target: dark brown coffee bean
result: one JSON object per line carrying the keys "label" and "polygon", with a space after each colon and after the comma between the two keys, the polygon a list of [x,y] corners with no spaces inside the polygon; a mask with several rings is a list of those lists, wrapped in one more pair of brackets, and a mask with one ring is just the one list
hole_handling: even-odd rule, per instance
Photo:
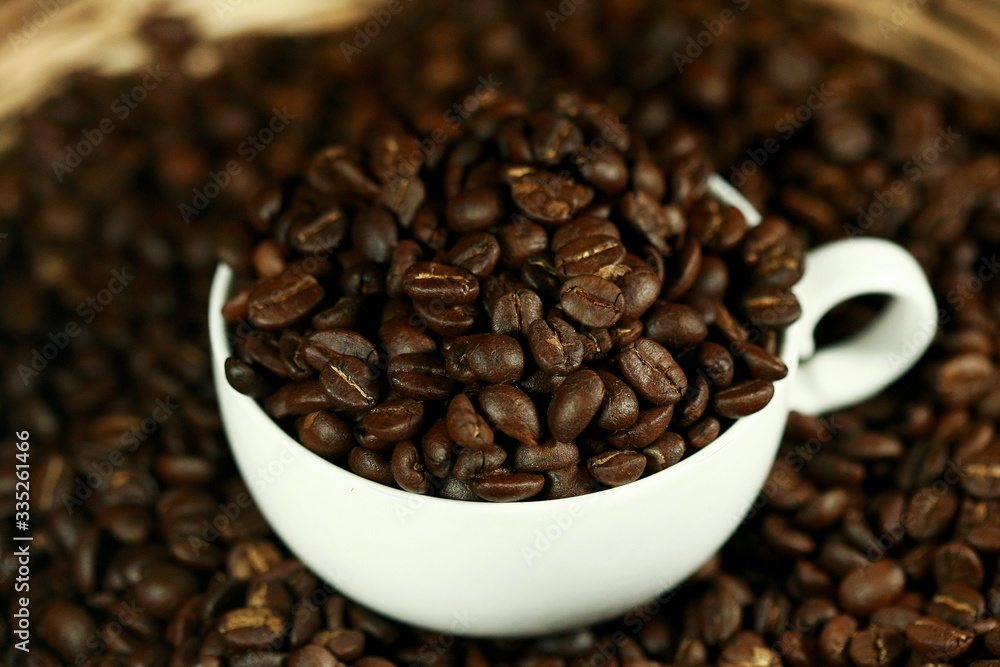
{"label": "dark brown coffee bean", "polygon": [[567,157],[580,151],[583,147],[583,135],[580,128],[566,118],[543,112],[533,115],[531,122],[532,131],[531,142],[532,151],[535,159],[544,164],[555,165]]}
{"label": "dark brown coffee bean", "polygon": [[713,342],[705,342],[698,346],[697,357],[700,369],[704,371],[711,383],[711,387],[716,390],[725,389],[732,383],[735,371],[735,366],[732,357],[725,347]]}
{"label": "dark brown coffee bean", "polygon": [[494,333],[508,335],[519,335],[527,337],[530,326],[537,320],[543,319],[544,315],[542,301],[534,291],[527,289],[519,289],[503,293],[492,306],[491,322]]}
{"label": "dark brown coffee bean", "polygon": [[935,374],[935,382],[936,392],[947,405],[968,405],[984,394],[987,389],[995,382],[995,368],[988,356],[974,353],[968,353],[952,357],[942,364]]}
{"label": "dark brown coffee bean", "polygon": [[637,319],[632,321],[621,321],[608,330],[610,336],[614,347],[621,348],[627,347],[642,337],[644,326],[642,322]]}
{"label": "dark brown coffee bean", "polygon": [[500,245],[492,234],[481,232],[462,236],[443,257],[445,262],[464,269],[481,279],[491,274],[499,261],[500,255]]}
{"label": "dark brown coffee bean", "polygon": [[504,463],[507,457],[507,453],[504,448],[494,444],[475,449],[465,447],[457,456],[452,471],[454,478],[467,483],[474,478],[498,470]]}
{"label": "dark brown coffee bean", "polygon": [[578,370],[583,360],[583,345],[578,334],[571,325],[558,318],[551,318],[547,320],[539,319],[531,323],[528,330],[529,347],[536,362],[541,369],[555,375],[568,375]]}
{"label": "dark brown coffee bean", "polygon": [[643,190],[625,193],[621,201],[621,207],[622,215],[635,231],[644,236],[649,242],[662,251],[670,250],[665,240],[672,228],[666,210],[655,198]]}
{"label": "dark brown coffee bean", "polygon": [[590,493],[593,489],[587,467],[581,463],[561,468],[544,472],[547,480],[545,499],[554,499],[576,497]]}
{"label": "dark brown coffee bean", "polygon": [[363,416],[358,427],[358,443],[373,449],[384,449],[390,444],[416,437],[422,425],[424,413],[424,404],[411,398],[391,398],[374,407]]}
{"label": "dark brown coffee bean", "polygon": [[746,342],[738,342],[733,344],[733,354],[745,367],[750,376],[756,379],[771,381],[777,381],[787,376],[788,371],[787,367],[781,360],[760,347]]}
{"label": "dark brown coffee bean", "polygon": [[353,245],[367,261],[383,264],[388,262],[399,242],[397,224],[393,216],[381,206],[373,206],[362,210],[356,215],[351,225],[351,236]]}
{"label": "dark brown coffee bean", "polygon": [[873,627],[855,632],[848,647],[848,653],[852,661],[859,667],[887,667],[895,663],[904,649],[904,636],[895,630]]}
{"label": "dark brown coffee bean", "polygon": [[514,473],[501,469],[473,479],[470,483],[471,490],[480,498],[490,502],[514,502],[527,499],[535,496],[542,491],[545,483],[545,476],[535,473]]}
{"label": "dark brown coffee bean", "polygon": [[558,227],[553,234],[550,248],[557,256],[562,248],[579,240],[603,236],[621,240],[619,228],[609,220],[589,216],[579,218]]}
{"label": "dark brown coffee bean", "polygon": [[705,377],[699,374],[689,385],[682,400],[678,405],[677,413],[674,422],[677,426],[686,427],[695,424],[704,414],[709,406],[711,388]]}
{"label": "dark brown coffee bean", "polygon": [[676,433],[666,432],[654,442],[641,450],[646,459],[646,471],[653,473],[659,472],[678,463],[683,458],[685,451],[685,445],[683,437]]}
{"label": "dark brown coffee bean", "polygon": [[605,396],[603,400],[595,422],[600,428],[611,431],[617,431],[628,427],[635,423],[639,413],[638,401],[634,391],[616,375],[606,370],[598,370],[597,373],[605,387]]}
{"label": "dark brown coffee bean", "polygon": [[[391,360],[402,354],[431,354],[437,351],[437,343],[430,335],[410,322],[407,317],[395,317],[383,323],[379,330],[379,337],[383,343],[386,356]],[[385,359],[379,359],[380,367],[385,365]]]}
{"label": "dark brown coffee bean", "polygon": [[646,459],[641,453],[627,450],[615,450],[591,457],[587,462],[587,467],[592,477],[599,482],[608,486],[614,487],[623,485],[639,479],[644,471],[646,464]]}
{"label": "dark brown coffee bean", "polygon": [[934,485],[921,488],[913,495],[907,508],[911,520],[906,525],[907,533],[916,540],[933,540],[944,532],[950,525],[958,508],[958,500],[954,492],[949,489],[942,493]]}
{"label": "dark brown coffee bean", "polygon": [[418,400],[444,400],[450,395],[455,382],[448,377],[443,359],[425,354],[401,354],[392,359],[387,370],[388,381],[393,390],[406,397]]}
{"label": "dark brown coffee bean", "polygon": [[614,342],[611,335],[607,329],[598,329],[580,334],[580,339],[584,349],[583,358],[584,362],[590,362],[603,359],[613,350]]}
{"label": "dark brown coffee bean", "polygon": [[980,498],[995,498],[1000,497],[1000,444],[992,444],[965,459],[963,465],[962,487],[971,495]]}
{"label": "dark brown coffee bean", "polygon": [[571,180],[545,171],[529,171],[511,182],[511,196],[516,206],[530,219],[546,223],[561,223],[569,221],[581,209],[589,204],[593,197],[594,191]]}
{"label": "dark brown coffee bean", "polygon": [[700,449],[712,442],[717,438],[721,431],[721,425],[718,419],[713,414],[705,417],[687,429],[684,436],[689,445],[695,449]]}
{"label": "dark brown coffee bean", "polygon": [[393,251],[386,276],[386,292],[390,298],[397,299],[403,298],[405,294],[403,283],[404,276],[410,268],[421,261],[423,257],[423,250],[419,243],[411,239],[405,239],[398,244]]}
{"label": "dark brown coffee bean", "polygon": [[621,321],[633,321],[643,316],[654,304],[660,293],[662,285],[661,280],[653,270],[644,267],[636,268],[629,267],[628,271],[624,273],[614,281],[622,292],[625,305],[622,311]]}
{"label": "dark brown coffee bean", "polygon": [[858,628],[858,623],[855,618],[846,614],[841,614],[825,623],[819,638],[818,645],[820,653],[826,664],[832,667],[846,667],[850,664],[847,652],[847,648],[852,637]]}
{"label": "dark brown coffee bean", "polygon": [[531,445],[519,444],[515,450],[515,467],[518,471],[535,472],[542,472],[563,469],[576,464],[580,461],[579,451],[576,445],[570,442],[560,442],[553,439],[539,445]]}
{"label": "dark brown coffee bean", "polygon": [[450,474],[453,462],[452,457],[457,450],[456,443],[449,435],[446,420],[442,418],[435,422],[432,426],[424,435],[421,441],[421,450],[423,454],[424,464],[431,473],[440,478],[447,478]]}
{"label": "dark brown coffee bean", "polygon": [[757,412],[765,407],[770,401],[774,393],[774,387],[771,382],[764,380],[750,380],[737,383],[715,394],[713,405],[715,412],[721,416],[732,419],[737,419]]}
{"label": "dark brown coffee bean", "polygon": [[318,411],[307,414],[296,422],[300,442],[313,453],[325,458],[342,456],[347,453],[354,443],[352,431],[344,421],[332,413],[325,411]]}
{"label": "dark brown coffee bean", "polygon": [[493,444],[494,440],[493,432],[484,419],[476,411],[469,397],[464,394],[459,394],[453,398],[449,404],[446,421],[448,434],[453,441],[462,447],[476,449],[481,449]]}
{"label": "dark brown coffee bean", "polygon": [[437,301],[446,306],[462,305],[474,301],[480,292],[477,278],[470,272],[462,268],[434,262],[419,262],[409,268],[403,278],[403,289],[407,295],[415,300],[424,302]]}
{"label": "dark brown coffee bean", "polygon": [[231,649],[242,652],[277,647],[282,642],[282,628],[284,620],[279,616],[269,609],[248,607],[234,610],[226,613],[218,623],[218,630],[224,644]]}
{"label": "dark brown coffee bean", "polygon": [[645,333],[647,337],[670,349],[681,351],[689,349],[698,345],[705,340],[708,333],[707,326],[698,312],[689,306],[676,303],[660,302],[655,304],[645,316]]}
{"label": "dark brown coffee bean", "polygon": [[391,466],[380,453],[361,447],[355,447],[350,450],[348,457],[348,466],[353,473],[375,482],[386,485],[392,485],[394,478]]}
{"label": "dark brown coffee bean", "polygon": [[618,360],[618,365],[623,376],[633,388],[651,402],[658,405],[672,404],[679,401],[687,387],[687,380],[685,375],[668,351],[651,339],[641,338],[621,351]]}
{"label": "dark brown coffee bean", "polygon": [[501,251],[501,261],[512,270],[520,271],[528,258],[545,252],[549,242],[547,233],[542,226],[523,219],[497,228],[496,235]]}
{"label": "dark brown coffee bean", "polygon": [[300,382],[294,382],[283,385],[264,401],[265,411],[274,418],[278,419],[291,415],[304,415],[312,412],[331,409],[344,409],[342,400],[330,394],[323,383],[319,379]]}
{"label": "dark brown coffee bean", "polygon": [[587,153],[583,153],[576,159],[582,178],[604,194],[617,194],[626,188],[628,183],[628,169],[623,157],[612,151],[607,151],[600,153],[595,153],[591,158]]}
{"label": "dark brown coffee bean", "polygon": [[906,628],[906,637],[916,650],[936,661],[950,661],[966,652],[972,645],[975,635],[935,618],[925,617],[916,620]]}
{"label": "dark brown coffee bean", "polygon": [[811,553],[816,550],[816,542],[807,533],[794,529],[783,516],[776,514],[770,514],[765,517],[762,525],[761,534],[766,544],[779,552],[794,557],[801,557]]}
{"label": "dark brown coffee bean", "polygon": [[580,370],[568,376],[554,394],[548,408],[547,416],[549,429],[553,437],[559,442],[571,442],[584,430],[597,414],[605,397],[605,389],[602,380],[593,370]]}
{"label": "dark brown coffee bean", "polygon": [[267,380],[255,371],[252,366],[235,357],[229,357],[225,363],[225,372],[227,381],[239,392],[253,398],[261,398],[271,393],[271,387]]}
{"label": "dark brown coffee bean", "polygon": [[350,329],[356,326],[362,303],[361,298],[354,296],[343,296],[331,307],[321,311],[313,316],[311,321],[314,328],[321,330],[326,329]]}
{"label": "dark brown coffee bean", "polygon": [[351,331],[335,329],[316,332],[305,338],[304,360],[317,370],[323,371],[329,363],[341,357],[352,357],[361,361],[370,366],[374,366],[377,360],[377,353],[374,346],[363,336]]}
{"label": "dark brown coffee bean", "polygon": [[670,423],[674,413],[674,405],[657,406],[641,411],[635,423],[624,429],[612,432],[607,437],[608,443],[617,448],[626,449],[641,449],[651,444],[662,435]]}
{"label": "dark brown coffee bean", "polygon": [[797,300],[790,290],[784,288],[763,286],[750,288],[742,295],[740,303],[742,310],[753,324],[760,326],[773,327],[785,327],[798,319],[801,314],[801,309]]}
{"label": "dark brown coffee bean", "polygon": [[986,607],[984,598],[977,590],[959,583],[950,583],[939,588],[934,594],[926,608],[927,614],[962,628],[973,628],[975,623],[985,612]]}
{"label": "dark brown coffee bean", "polygon": [[481,231],[487,229],[504,217],[504,205],[497,192],[488,188],[477,188],[463,191],[449,200],[446,215],[447,223],[449,228],[461,233],[469,233]]}
{"label": "dark brown coffee bean", "polygon": [[624,305],[624,301],[621,291],[615,284],[596,276],[586,275],[572,278],[563,284],[559,296],[560,303],[565,312],[575,320],[587,326],[598,328],[607,328],[619,321]]}
{"label": "dark brown coffee bean", "polygon": [[934,554],[934,577],[939,587],[952,583],[962,584],[975,588],[981,587],[984,579],[984,568],[979,556],[974,550],[963,544],[955,542],[950,542],[938,547]]}
{"label": "dark brown coffee bean", "polygon": [[287,667],[337,667],[338,662],[334,655],[324,648],[319,646],[310,645],[301,648],[290,655],[287,663]]}
{"label": "dark brown coffee bean", "polygon": [[40,616],[38,629],[40,637],[65,660],[73,663],[78,655],[86,656],[91,654],[94,648],[86,643],[98,634],[97,625],[84,608],[64,600],[55,599],[45,605]]}
{"label": "dark brown coffee bean", "polygon": [[323,298],[324,290],[312,275],[284,273],[278,276],[260,281],[251,293],[248,307],[250,322],[263,329],[281,329],[295,323],[307,315]]}
{"label": "dark brown coffee bean", "polygon": [[468,384],[477,380],[493,384],[507,384],[515,382],[522,376],[525,363],[523,350],[517,340],[509,336],[494,334],[476,334],[462,337],[453,341],[445,356],[448,374],[457,380]]}
{"label": "dark brown coffee bean", "polygon": [[557,276],[563,281],[573,277],[597,274],[601,269],[618,264],[625,258],[626,249],[617,236],[587,236],[569,242],[564,245],[555,253],[554,264]]}
{"label": "dark brown coffee bean", "polygon": [[372,407],[377,403],[379,396],[379,387],[376,375],[372,371],[363,361],[353,357],[341,356],[327,361],[320,374],[320,382],[334,401],[337,408],[350,412],[359,412]]}
{"label": "dark brown coffee bean", "polygon": [[481,391],[478,398],[479,406],[488,422],[519,442],[530,445],[538,444],[541,434],[541,428],[536,407],[529,397],[518,388],[508,385],[491,385]]}
{"label": "dark brown coffee bean", "polygon": [[896,562],[890,559],[883,559],[851,572],[842,580],[838,592],[838,598],[843,609],[849,613],[868,616],[876,610],[892,603],[905,590],[906,580],[905,574]]}
{"label": "dark brown coffee bean", "polygon": [[292,247],[304,253],[315,254],[327,252],[339,246],[345,237],[349,226],[348,221],[342,209],[336,206],[320,210],[304,207],[296,211],[289,211],[290,223],[288,230],[288,240]]}
{"label": "dark brown coffee bean", "polygon": [[527,258],[522,266],[521,277],[525,285],[541,294],[552,294],[558,291],[560,280],[557,274],[552,254],[542,253]]}
{"label": "dark brown coffee bean", "polygon": [[434,332],[447,337],[453,337],[462,335],[474,325],[478,313],[475,305],[469,304],[447,307],[443,301],[435,300],[428,302],[414,302],[414,310],[419,322]]}

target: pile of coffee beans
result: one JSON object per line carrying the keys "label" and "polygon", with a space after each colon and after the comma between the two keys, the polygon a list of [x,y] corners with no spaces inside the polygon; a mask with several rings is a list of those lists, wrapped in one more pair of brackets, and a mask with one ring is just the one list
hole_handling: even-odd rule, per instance
{"label": "pile of coffee beans", "polygon": [[[407,5],[360,54],[353,54],[355,30],[327,37],[241,40],[213,53],[196,44],[182,23],[161,20],[146,26],[156,64],[167,74],[124,119],[110,107],[147,75],[108,78],[82,74],[23,121],[23,130],[0,164],[0,500],[0,663],[45,666],[439,667],[874,666],[1000,666],[1000,501],[996,479],[1000,409],[1000,280],[1000,106],[968,98],[905,68],[860,52],[837,36],[829,18],[802,16],[801,6],[770,1],[665,3],[628,0],[579,3],[427,0]],[[206,331],[209,286],[220,255],[248,276],[253,239],[244,223],[245,205],[263,185],[294,176],[326,144],[355,145],[402,109],[419,109],[412,136],[423,137],[491,75],[502,93],[541,109],[557,90],[574,89],[611,107],[663,165],[679,146],[695,146],[768,217],[783,217],[812,243],[859,234],[892,238],[919,258],[939,298],[940,318],[915,331],[900,332],[899,357],[909,359],[914,342],[933,335],[931,350],[904,380],[866,404],[819,418],[793,416],[768,483],[729,543],[690,580],[613,622],[557,637],[525,641],[472,640],[396,624],[343,598],[297,563],[264,521],[233,462],[216,413]],[[14,536],[16,433],[24,431],[31,444],[30,591],[20,591]],[[881,305],[860,300],[821,325],[830,341],[859,328]],[[53,168],[110,119],[114,127],[69,174]],[[30,596],[31,654],[15,649],[13,612]],[[455,632],[476,635],[474,620],[458,617]],[[484,573],[483,594],[498,583]]]}
{"label": "pile of coffee beans", "polygon": [[787,369],[775,353],[777,334],[801,314],[790,288],[801,276],[806,241],[776,217],[750,230],[740,210],[720,204],[708,191],[709,158],[700,151],[677,146],[669,161],[659,162],[608,106],[565,92],[537,111],[521,99],[489,96],[468,119],[420,139],[406,131],[415,118],[379,119],[391,129],[360,138],[360,148],[330,145],[313,154],[301,176],[268,189],[254,203],[248,219],[256,241],[248,250],[251,276],[223,308],[239,350],[225,365],[231,386],[260,399],[270,416],[290,424],[307,448],[371,480],[417,493],[437,493],[446,498],[502,502],[569,497],[628,483],[666,468],[714,440],[730,422],[764,408]]}

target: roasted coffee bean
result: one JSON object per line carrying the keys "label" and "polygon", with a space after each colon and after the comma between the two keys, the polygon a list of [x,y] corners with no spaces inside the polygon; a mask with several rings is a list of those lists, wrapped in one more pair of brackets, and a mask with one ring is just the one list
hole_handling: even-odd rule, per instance
{"label": "roasted coffee bean", "polygon": [[534,291],[527,289],[518,289],[506,292],[500,296],[492,306],[491,322],[494,333],[508,335],[519,335],[527,337],[531,325],[537,320],[543,319],[544,315],[542,301]]}
{"label": "roasted coffee bean", "polygon": [[361,445],[374,449],[383,449],[394,443],[413,438],[419,433],[423,421],[424,407],[422,403],[410,398],[393,398],[380,403],[364,414],[357,429],[357,439]]}
{"label": "roasted coffee bean", "polygon": [[522,219],[512,223],[499,227],[496,233],[501,252],[501,261],[512,270],[520,271],[529,257],[535,256],[546,251],[549,241],[547,233],[542,226]]}
{"label": "roasted coffee bean", "polygon": [[651,473],[655,473],[674,465],[682,459],[685,453],[685,443],[683,437],[673,432],[667,432],[651,444],[641,450],[647,461],[645,470]]}
{"label": "roasted coffee bean", "polygon": [[447,371],[450,376],[461,382],[470,383],[478,380],[493,384],[508,384],[519,380],[523,373],[525,362],[523,350],[517,340],[509,336],[494,334],[477,334],[461,337],[453,341],[445,356]]}
{"label": "roasted coffee bean", "polygon": [[565,244],[555,253],[554,264],[557,276],[563,281],[578,276],[595,275],[604,268],[619,264],[625,257],[626,249],[617,236],[605,236],[599,235],[579,238]]}
{"label": "roasted coffee bean", "polygon": [[531,498],[541,492],[545,483],[545,476],[535,473],[514,473],[501,469],[473,479],[469,484],[472,490],[479,498],[491,502],[514,502]]}
{"label": "roasted coffee bean", "polygon": [[327,361],[320,373],[320,382],[335,403],[336,408],[350,412],[359,412],[372,407],[377,403],[379,396],[379,387],[376,375],[363,361],[354,357],[341,356]]}
{"label": "roasted coffee bean", "polygon": [[267,398],[264,403],[265,411],[273,417],[278,419],[292,415],[304,415],[316,411],[332,409],[342,409],[345,404],[343,400],[330,394],[325,385],[319,380],[289,383],[282,386]]}
{"label": "roasted coffee bean", "polygon": [[598,412],[605,397],[605,387],[600,377],[592,370],[580,370],[568,376],[556,391],[549,405],[547,415],[549,431],[556,440],[562,442],[572,442],[588,425]]}
{"label": "roasted coffee bean", "polygon": [[905,629],[906,637],[917,651],[937,661],[950,661],[966,652],[970,648],[975,637],[973,633],[964,631],[936,618],[924,617],[916,620]]}
{"label": "roasted coffee bean", "polygon": [[686,430],[684,435],[685,439],[692,448],[697,449],[701,449],[715,440],[719,435],[721,431],[721,424],[718,419],[714,415],[710,415],[703,418],[691,426]]}
{"label": "roasted coffee bean", "polygon": [[504,207],[499,195],[495,190],[488,188],[477,188],[463,191],[449,200],[446,214],[447,224],[450,229],[462,233],[478,232],[490,228],[504,216]]}
{"label": "roasted coffee bean", "polygon": [[765,407],[770,401],[774,393],[774,387],[771,382],[764,380],[749,380],[744,382],[740,382],[716,393],[713,402],[713,408],[716,413],[726,418],[737,419],[757,412]]}
{"label": "roasted coffee bean", "polygon": [[387,263],[392,256],[395,249],[399,242],[396,221],[390,213],[380,206],[373,206],[363,210],[356,215],[351,225],[351,237],[353,246],[357,249],[366,260],[382,264]]}
{"label": "roasted coffee bean", "polygon": [[621,241],[621,236],[618,227],[609,220],[595,217],[585,216],[574,220],[557,228],[552,236],[550,248],[558,257],[561,249],[575,242],[597,237],[609,237]]}
{"label": "roasted coffee bean", "polygon": [[624,299],[618,286],[597,276],[584,275],[569,279],[563,285],[559,294],[559,301],[566,314],[583,325],[598,328],[607,328],[619,321],[624,305]]}
{"label": "roasted coffee bean", "polygon": [[419,243],[411,239],[404,239],[394,248],[386,277],[386,292],[389,297],[395,299],[402,299],[405,294],[403,283],[404,277],[411,267],[420,262],[423,256],[423,250]]}
{"label": "roasted coffee bean", "polygon": [[462,268],[434,262],[419,262],[410,267],[404,275],[402,283],[405,294],[414,300],[426,302],[437,301],[447,306],[463,305],[475,300],[479,293],[479,282],[473,274]]}
{"label": "roasted coffee bean", "polygon": [[641,449],[651,444],[662,435],[670,423],[674,413],[674,405],[657,406],[641,411],[635,423],[624,429],[613,432],[607,436],[608,443],[615,447],[625,449]]}
{"label": "roasted coffee bean", "polygon": [[644,236],[649,242],[662,251],[670,250],[665,240],[671,230],[667,211],[658,203],[654,197],[645,191],[626,192],[621,201],[621,207],[622,215],[635,231]]}
{"label": "roasted coffee bean", "polygon": [[639,479],[644,471],[646,464],[646,458],[639,452],[624,450],[615,450],[591,457],[587,462],[587,468],[594,479],[603,484],[613,487],[624,485]]}
{"label": "roasted coffee bean", "polygon": [[584,349],[583,356],[584,362],[591,362],[605,358],[613,349],[615,344],[610,333],[607,329],[596,329],[598,330],[588,331],[580,334],[580,339]]}
{"label": "roasted coffee bean", "polygon": [[345,330],[334,329],[319,331],[306,337],[303,357],[312,367],[319,371],[323,371],[330,362],[340,357],[353,357],[372,367],[376,362],[377,356],[375,348],[365,337],[357,333]]}
{"label": "roasted coffee bean", "polygon": [[437,421],[424,435],[421,441],[421,448],[424,458],[424,464],[433,475],[442,478],[448,477],[453,463],[452,456],[456,449],[456,444],[449,434],[446,421],[443,417]]}
{"label": "roasted coffee bean", "polygon": [[[383,343],[386,356],[391,360],[402,354],[431,354],[437,351],[437,344],[431,336],[420,328],[410,323],[406,317],[395,317],[383,323],[379,330],[379,337]],[[379,364],[384,366],[384,361],[380,359]]]}
{"label": "roasted coffee bean", "polygon": [[452,471],[453,478],[466,482],[476,477],[498,470],[505,462],[507,454],[503,447],[494,444],[479,448],[464,448],[457,456]]}
{"label": "roasted coffee bean", "polygon": [[462,447],[476,449],[481,449],[493,444],[494,440],[493,432],[484,419],[476,411],[469,397],[464,394],[459,394],[452,399],[447,411],[447,433],[453,441]]}
{"label": "roasted coffee bean", "polygon": [[296,422],[300,442],[313,453],[325,458],[342,456],[347,453],[354,443],[351,429],[342,419],[327,411],[318,411],[307,414]]}
{"label": "roasted coffee bean", "polygon": [[447,307],[442,301],[435,300],[430,302],[414,302],[414,310],[419,319],[418,321],[436,333],[448,337],[452,337],[462,335],[474,325],[477,314],[477,308],[472,304],[467,304]]}
{"label": "roasted coffee bean", "polygon": [[641,338],[621,351],[618,360],[618,366],[623,376],[633,388],[651,402],[658,405],[672,404],[679,401],[687,387],[687,379],[684,373],[667,350],[653,340],[646,338]]}
{"label": "roasted coffee bean", "polygon": [[480,391],[478,399],[479,405],[487,422],[519,442],[530,445],[537,444],[541,436],[541,428],[536,407],[529,397],[521,390],[510,385],[491,385]]}
{"label": "roasted coffee bean", "polygon": [[538,445],[519,444],[515,450],[515,466],[518,471],[539,472],[558,470],[577,464],[580,460],[579,451],[576,445],[570,442],[563,442],[550,440]]}
{"label": "roasted coffee bean", "polygon": [[580,463],[561,468],[544,472],[547,480],[545,499],[555,499],[575,497],[593,492],[592,482],[587,468],[584,464]]}
{"label": "roasted coffee bean", "polygon": [[577,184],[573,180],[545,171],[530,171],[512,181],[511,186],[511,196],[516,206],[530,219],[545,223],[561,223],[569,221],[581,209],[589,204],[594,194],[590,188]]}
{"label": "roasted coffee bean", "polygon": [[970,456],[963,461],[963,467],[962,485],[966,492],[973,496],[980,498],[993,498],[1000,497],[1000,442],[986,447],[980,451]]}
{"label": "roasted coffee bean", "polygon": [[604,385],[605,395],[595,421],[600,428],[611,431],[617,431],[628,427],[635,423],[639,413],[638,401],[634,391],[617,376],[606,370],[598,370],[597,373]]}
{"label": "roasted coffee bean", "polygon": [[230,385],[242,394],[255,398],[260,398],[266,396],[272,391],[269,383],[248,364],[234,357],[229,357],[225,363],[225,370],[226,378]]}
{"label": "roasted coffee bean", "polygon": [[580,337],[570,324],[559,318],[549,318],[548,320],[538,319],[528,327],[528,341],[531,352],[540,369],[555,375],[568,375],[579,369],[583,359],[584,348]]}
{"label": "roasted coffee bean", "polygon": [[836,667],[846,667],[850,664],[847,652],[847,648],[852,637],[858,628],[858,621],[852,616],[845,614],[841,614],[826,622],[819,637],[818,646],[821,655],[826,664]]}
{"label": "roasted coffee bean", "polygon": [[711,388],[705,377],[699,375],[689,385],[682,400],[679,404],[675,422],[679,426],[689,426],[695,423],[703,416],[709,405]]}
{"label": "roasted coffee bean", "polygon": [[776,381],[784,378],[788,372],[787,366],[781,360],[760,347],[746,342],[738,342],[733,344],[733,353],[735,357],[746,369],[750,376],[756,379],[770,381]]}
{"label": "roasted coffee bean", "polygon": [[784,288],[763,286],[753,287],[746,291],[741,298],[741,307],[744,313],[754,325],[769,327],[784,327],[798,319],[801,314],[801,309],[797,300],[790,290]]}
{"label": "roasted coffee bean", "polygon": [[251,293],[248,308],[250,322],[263,329],[281,329],[295,323],[306,316],[323,298],[324,290],[312,275],[284,273],[280,275],[260,281]]}
{"label": "roasted coffee bean", "polygon": [[532,131],[531,144],[533,154],[536,160],[544,164],[555,165],[570,155],[580,152],[583,146],[583,136],[581,130],[573,122],[566,118],[543,112],[534,115],[531,120]]}
{"label": "roasted coffee bean", "polygon": [[666,302],[659,302],[650,309],[645,318],[645,335],[649,338],[669,349],[681,351],[695,347],[704,341],[708,333],[708,328],[699,313],[692,308],[682,304]]}
{"label": "roasted coffee bean", "polygon": [[279,645],[282,637],[282,627],[284,620],[272,611],[265,608],[255,608],[250,607],[233,610],[225,614],[219,622],[218,631],[225,646],[240,652],[258,650]]}
{"label": "roasted coffee bean", "polygon": [[343,296],[332,306],[312,316],[312,326],[318,330],[328,329],[351,329],[357,325],[359,313],[362,305],[362,300],[355,296]]}
{"label": "roasted coffee bean", "polygon": [[848,647],[848,653],[852,661],[859,667],[886,667],[895,663],[904,649],[904,638],[902,634],[894,630],[876,627],[872,627],[865,630],[855,632]]}
{"label": "roasted coffee bean", "polygon": [[348,457],[348,465],[351,471],[364,478],[386,485],[392,485],[394,478],[391,466],[379,452],[356,446],[350,450]]}
{"label": "roasted coffee bean", "polygon": [[704,342],[697,348],[697,356],[699,367],[707,376],[713,388],[720,389],[725,389],[732,383],[735,372],[735,366],[731,355],[724,346],[711,342]]}
{"label": "roasted coffee bean", "polygon": [[443,257],[444,261],[448,263],[466,270],[481,279],[491,274],[496,266],[500,258],[500,245],[492,234],[481,232],[466,235],[460,238],[450,250]]}
{"label": "roasted coffee bean", "polygon": [[388,381],[393,390],[404,396],[418,400],[443,400],[451,394],[454,383],[448,376],[443,359],[426,354],[401,354],[392,359],[387,370]]}
{"label": "roasted coffee bean", "polygon": [[977,589],[982,585],[984,578],[984,567],[978,554],[971,548],[963,544],[955,542],[949,542],[936,549],[933,559],[933,568],[935,580],[939,587],[952,583],[963,584]]}
{"label": "roasted coffee bean", "polygon": [[842,580],[838,592],[838,596],[841,607],[850,613],[861,615],[869,615],[878,609],[889,605],[904,591],[906,583],[905,574],[896,562],[890,559],[883,559],[851,572]]}

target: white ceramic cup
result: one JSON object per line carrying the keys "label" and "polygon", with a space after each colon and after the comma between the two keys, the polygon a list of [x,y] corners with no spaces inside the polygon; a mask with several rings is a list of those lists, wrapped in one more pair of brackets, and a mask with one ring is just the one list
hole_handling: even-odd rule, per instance
{"label": "white ceramic cup", "polygon": [[[254,400],[231,389],[224,375],[224,360],[232,354],[221,309],[231,290],[232,273],[226,265],[218,268],[210,294],[209,317],[215,384],[225,428],[240,469],[261,511],[284,542],[304,563],[346,595],[380,613],[416,626],[462,636],[531,636],[567,630],[620,616],[678,586],[724,544],[759,495],[775,456],[789,409],[815,414],[837,409],[871,396],[904,373],[925,351],[938,318],[935,298],[917,262],[899,246],[878,239],[854,239],[827,244],[808,253],[805,274],[794,290],[802,306],[802,317],[784,333],[779,355],[789,368],[766,409],[734,423],[719,439],[671,468],[631,484],[577,498],[507,504],[475,503],[415,495],[368,481],[311,453],[281,430]],[[880,318],[851,339],[813,353],[813,331],[820,318],[835,305],[865,293],[895,297]],[[714,197],[739,208],[753,226],[761,215],[723,179],[715,175],[709,185]]]}

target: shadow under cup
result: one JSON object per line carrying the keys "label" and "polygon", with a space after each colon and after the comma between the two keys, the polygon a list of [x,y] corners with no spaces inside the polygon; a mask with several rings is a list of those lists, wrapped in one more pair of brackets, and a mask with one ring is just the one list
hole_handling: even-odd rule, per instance
{"label": "shadow under cup", "polygon": [[[227,266],[217,268],[208,310],[216,391],[226,432],[238,465],[258,507],[291,551],[316,573],[351,598],[380,613],[411,625],[453,635],[507,637],[542,635],[593,624],[635,611],[648,617],[650,608],[667,603],[674,589],[722,546],[755,504],[773,461],[790,407],[803,404],[792,395],[811,393],[798,385],[800,348],[811,347],[813,327],[820,317],[801,294],[804,316],[784,333],[780,356],[789,368],[788,376],[777,383],[769,406],[732,424],[716,441],[672,467],[631,484],[575,498],[506,504],[474,503],[417,495],[371,482],[313,454],[285,433],[254,400],[235,391],[225,378],[224,362],[232,354],[221,309],[230,293],[233,274]],[[882,334],[899,322],[917,319],[936,309],[930,289],[911,256],[904,255],[919,275],[911,304],[880,319]],[[733,187],[715,175],[709,189],[723,202],[738,207],[753,226],[761,216]],[[874,291],[900,296],[900,290],[875,283]],[[855,242],[881,254],[880,240]],[[879,389],[903,371],[878,377]],[[845,299],[835,296],[836,304],[819,303],[824,312]],[[821,392],[813,407],[825,400]],[[856,345],[853,339],[837,345]]]}

